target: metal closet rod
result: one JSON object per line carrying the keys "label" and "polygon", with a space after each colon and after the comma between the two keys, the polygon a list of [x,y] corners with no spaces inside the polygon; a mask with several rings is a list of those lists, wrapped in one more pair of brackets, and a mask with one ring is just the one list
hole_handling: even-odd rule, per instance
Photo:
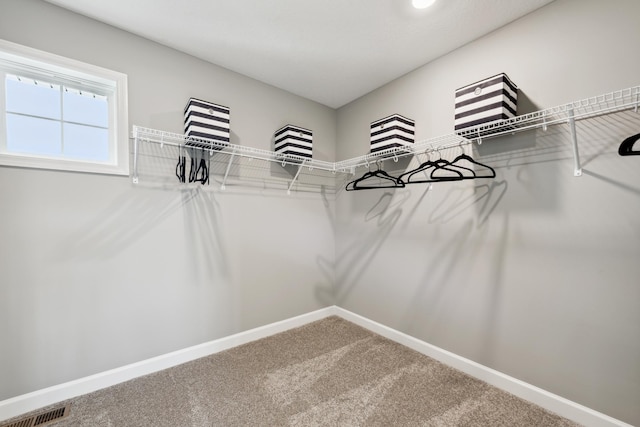
{"label": "metal closet rod", "polygon": [[430,150],[440,150],[474,142],[481,144],[483,140],[517,132],[539,128],[546,130],[549,125],[566,123],[570,125],[575,163],[574,175],[581,175],[578,147],[575,129],[575,120],[616,112],[631,108],[637,112],[640,105],[640,86],[635,86],[630,88],[619,90],[504,120],[477,126],[454,133],[417,142],[408,146],[392,148],[337,162],[331,162],[311,159],[300,156],[282,154],[267,150],[189,137],[184,135],[136,126],[133,127],[134,150],[134,182],[137,182],[137,164],[138,142],[143,141],[187,148],[189,143],[196,143],[211,151],[226,153],[230,156],[229,167],[235,156],[259,159],[299,166],[298,175],[303,167],[341,173],[354,173],[357,167],[368,166],[371,162],[390,160],[421,153]]}

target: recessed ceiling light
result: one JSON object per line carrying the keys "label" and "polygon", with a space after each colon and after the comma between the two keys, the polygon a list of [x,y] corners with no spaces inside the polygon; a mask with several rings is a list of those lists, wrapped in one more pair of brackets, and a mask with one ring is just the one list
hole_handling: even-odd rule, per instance
{"label": "recessed ceiling light", "polygon": [[413,7],[417,9],[423,9],[428,7],[434,4],[436,0],[412,0]]}

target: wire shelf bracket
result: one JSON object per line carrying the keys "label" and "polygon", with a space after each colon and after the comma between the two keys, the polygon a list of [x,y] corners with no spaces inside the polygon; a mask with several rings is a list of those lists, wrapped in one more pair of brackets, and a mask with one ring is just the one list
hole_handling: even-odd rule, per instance
{"label": "wire shelf bracket", "polygon": [[307,160],[305,158],[299,166],[296,174],[289,185],[287,192],[288,196],[289,195],[291,194],[291,190],[293,186],[298,178]]}
{"label": "wire shelf bracket", "polygon": [[224,191],[226,188],[226,181],[228,177],[233,161],[235,157],[235,150],[233,150],[230,156],[228,164],[221,185],[220,189]]}
{"label": "wire shelf bracket", "polygon": [[134,146],[133,161],[133,166],[132,181],[135,185],[139,183],[138,168],[138,158],[139,140],[138,135],[137,128],[135,125],[133,131]]}
{"label": "wire shelf bracket", "polygon": [[567,112],[568,114],[568,122],[570,130],[572,143],[572,148],[574,160],[574,176],[578,177],[582,175],[582,169],[580,163],[577,135],[575,121],[574,112],[573,108],[570,107]]}

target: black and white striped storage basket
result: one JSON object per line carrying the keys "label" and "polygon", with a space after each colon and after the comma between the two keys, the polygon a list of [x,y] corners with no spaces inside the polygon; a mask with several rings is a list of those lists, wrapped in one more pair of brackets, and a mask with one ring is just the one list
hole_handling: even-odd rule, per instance
{"label": "black and white striped storage basket", "polygon": [[371,123],[370,130],[370,152],[373,153],[392,148],[396,148],[408,146],[415,142],[415,121],[397,114],[389,116]]}
{"label": "black and white striped storage basket", "polygon": [[187,145],[211,148],[215,150],[220,150],[230,143],[230,108],[195,98],[190,98],[184,110],[184,127],[186,136],[216,142],[214,145],[187,140]]}
{"label": "black and white striped storage basket", "polygon": [[510,80],[506,74],[502,73],[455,90],[455,132],[468,128],[516,116],[518,87]]}
{"label": "black and white striped storage basket", "polygon": [[311,130],[292,125],[289,124],[276,131],[274,137],[274,151],[281,154],[290,155],[307,158],[312,158],[313,135]]}

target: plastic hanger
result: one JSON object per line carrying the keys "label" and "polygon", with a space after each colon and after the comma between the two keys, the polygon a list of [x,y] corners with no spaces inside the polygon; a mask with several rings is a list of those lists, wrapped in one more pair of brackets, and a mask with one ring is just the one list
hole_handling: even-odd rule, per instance
{"label": "plastic hanger", "polygon": [[180,146],[179,148],[178,159],[175,172],[179,182],[184,183],[186,182],[186,159],[184,147]]}
{"label": "plastic hanger", "polygon": [[[405,183],[398,178],[392,176],[380,168],[379,162],[378,164],[378,169],[374,171],[368,171],[361,177],[348,183],[345,188],[348,191],[385,188],[405,188]],[[364,185],[360,184],[372,178],[377,178],[387,184],[385,185]]]}
{"label": "plastic hanger", "polygon": [[180,155],[178,158],[178,162],[176,166],[176,175],[179,181],[179,182],[184,183],[186,179],[186,159],[184,155]]}
{"label": "plastic hanger", "polygon": [[[435,161],[431,161],[429,157],[427,161],[422,163],[421,165],[414,169],[406,172],[399,177],[400,180],[407,184],[424,183],[430,183],[440,181],[450,181],[463,179],[463,174],[458,170],[449,168],[450,162],[447,161],[441,158]],[[444,170],[453,173],[453,176],[439,177],[434,177],[433,175],[436,170]],[[428,176],[429,177],[412,179],[413,176],[420,173],[426,174],[430,169],[432,169]],[[430,157],[429,153],[426,154]]]}
{"label": "plastic hanger", "polygon": [[[435,181],[456,181],[466,179],[472,179],[476,177],[475,171],[470,168],[454,164],[455,160],[453,162],[445,161],[445,166],[437,166],[431,173],[431,178]],[[453,176],[450,175],[438,176],[437,173],[440,170],[445,170],[458,172],[458,174]],[[462,150],[463,155],[465,150]]]}
{"label": "plastic hanger", "polygon": [[191,152],[191,161],[189,178],[189,182],[201,182],[202,185],[209,183],[209,165],[205,148],[193,148]]}
{"label": "plastic hanger", "polygon": [[[449,164],[454,165],[457,167],[463,167],[455,164],[460,161],[465,160],[469,162],[482,167],[488,169],[489,173],[488,175],[478,175],[475,170],[470,169],[468,170],[472,170],[474,176],[469,178],[495,178],[496,176],[495,170],[491,167],[485,164],[478,162],[468,155],[464,151],[458,156]],[[469,168],[464,168],[467,169]]]}
{"label": "plastic hanger", "polygon": [[473,173],[471,169],[459,167],[452,167],[451,162],[443,159],[435,160],[435,167],[431,171],[428,182],[453,181],[461,180],[467,178],[464,174],[463,170],[459,169],[465,169],[470,172]]}
{"label": "plastic hanger", "polygon": [[640,150],[633,150],[633,146],[636,141],[640,140],[640,133],[627,138],[623,141],[619,147],[618,152],[620,156],[640,155]]}

